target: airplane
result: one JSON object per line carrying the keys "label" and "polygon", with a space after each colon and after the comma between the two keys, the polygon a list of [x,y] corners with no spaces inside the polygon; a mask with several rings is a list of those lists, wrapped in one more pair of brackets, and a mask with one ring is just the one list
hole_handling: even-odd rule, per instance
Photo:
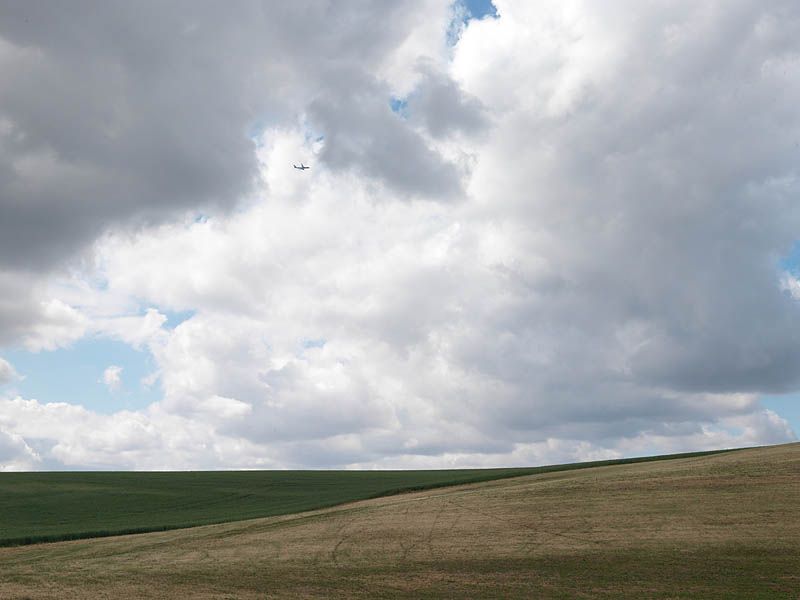
{"label": "airplane", "polygon": [[301,161],[301,165],[299,166],[298,166],[294,164],[293,165],[294,168],[300,170],[310,169],[310,167],[309,166],[305,166]]}

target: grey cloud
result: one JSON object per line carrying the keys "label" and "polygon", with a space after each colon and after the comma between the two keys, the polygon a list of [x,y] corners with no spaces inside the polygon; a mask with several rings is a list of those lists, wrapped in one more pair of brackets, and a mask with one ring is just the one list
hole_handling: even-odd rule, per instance
{"label": "grey cloud", "polygon": [[[0,142],[5,164],[13,165],[0,182],[3,216],[0,234],[0,259],[7,264],[48,266],[91,240],[108,224],[135,217],[159,217],[178,209],[215,203],[227,206],[248,188],[254,166],[251,144],[244,132],[250,113],[244,87],[241,59],[232,58],[232,65],[221,61],[214,44],[233,37],[233,31],[217,24],[214,13],[201,14],[195,35],[185,32],[191,22],[177,4],[159,7],[140,4],[66,5],[35,3],[4,5],[0,33],[5,42],[2,64],[4,83],[0,91],[0,114],[8,125]],[[246,50],[239,44],[230,50],[235,58]]]}
{"label": "grey cloud", "polygon": [[[361,96],[373,90],[355,89],[407,35],[426,10],[389,2],[334,7],[319,1],[299,4],[240,2],[229,4],[174,2],[168,4],[149,2],[60,3],[36,1],[4,4],[0,9],[0,218],[0,264],[41,269],[53,265],[92,241],[109,224],[155,222],[187,208],[229,207],[249,190],[256,174],[254,152],[247,132],[255,122],[276,123],[301,111],[314,98]],[[368,126],[382,127],[390,121],[378,115],[376,121],[360,126],[357,143],[369,146],[356,153],[371,156],[367,165],[376,172],[386,169],[388,182],[402,186],[415,176],[413,169],[391,164],[395,156],[375,143],[385,132],[367,130]],[[437,157],[399,124],[389,125],[388,132],[398,152],[422,153],[420,159],[437,164]],[[355,79],[338,80],[342,65],[356,73]],[[329,111],[335,129],[337,116]],[[343,135],[338,128],[330,137]]]}
{"label": "grey cloud", "polygon": [[422,124],[437,139],[456,133],[475,134],[484,131],[489,124],[486,108],[473,96],[467,94],[447,75],[426,64],[421,64],[420,69],[424,77],[407,101],[407,108],[411,122]]}
{"label": "grey cloud", "polygon": [[437,200],[453,198],[461,189],[458,169],[427,146],[423,138],[391,111],[388,103],[389,89],[379,92],[373,83],[369,93],[360,93],[353,91],[335,96],[328,95],[313,102],[309,107],[311,120],[324,135],[324,146],[319,158],[326,164],[337,169],[352,169],[361,175],[380,181],[404,194],[426,196]]}
{"label": "grey cloud", "polygon": [[[67,4],[35,0],[0,5],[0,271],[0,345],[18,341],[43,317],[39,306],[41,281],[75,257],[112,226],[144,228],[170,219],[187,210],[226,212],[252,189],[258,175],[253,141],[249,137],[257,127],[286,123],[306,111],[310,103],[329,118],[331,140],[347,139],[345,153],[331,153],[330,168],[349,168],[355,159],[390,185],[406,189],[422,187],[434,194],[457,186],[455,172],[408,127],[373,108],[389,97],[373,75],[439,0],[420,0],[415,6],[381,1],[359,5],[333,5],[323,2],[289,3],[239,2],[221,5],[209,2],[78,2]],[[352,135],[343,125],[362,104],[377,116],[371,122],[357,122]],[[401,154],[418,157],[415,163],[397,159]],[[361,104],[354,108],[346,99],[351,94]]]}
{"label": "grey cloud", "polygon": [[[706,8],[714,17],[676,10],[644,12],[642,29],[630,32],[633,42],[615,65],[610,79],[595,84],[595,73],[586,73],[577,99],[564,115],[516,114],[515,131],[507,130],[508,160],[516,166],[496,196],[508,198],[512,215],[554,235],[544,254],[570,284],[540,295],[537,281],[530,282],[530,299],[516,315],[517,330],[556,324],[575,335],[546,337],[544,345],[577,361],[603,365],[615,348],[626,357],[621,365],[635,384],[692,392],[772,392],[796,389],[800,381],[796,365],[800,359],[800,309],[779,287],[777,260],[800,235],[800,212],[790,199],[800,192],[796,177],[800,118],[794,109],[800,89],[784,68],[796,73],[796,46],[787,45],[799,17],[786,3],[771,7],[741,2],[732,10],[717,4]],[[633,324],[642,332],[629,349],[620,348],[617,334]],[[592,6],[592,17],[609,26],[613,15]],[[684,37],[668,38],[670,21],[685,27]],[[536,90],[545,101],[557,92],[544,84]],[[758,26],[768,21],[773,32],[766,37]]]}
{"label": "grey cloud", "polygon": [[39,316],[31,289],[32,285],[31,278],[19,275],[0,271],[0,344],[7,344],[18,338],[22,334],[36,321]]}

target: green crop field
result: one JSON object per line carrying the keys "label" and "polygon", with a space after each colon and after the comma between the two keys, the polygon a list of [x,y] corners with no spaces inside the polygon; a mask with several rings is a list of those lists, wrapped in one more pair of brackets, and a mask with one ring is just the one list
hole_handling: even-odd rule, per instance
{"label": "green crop field", "polygon": [[[798,599],[800,593],[800,443],[670,460],[548,471],[525,476],[376,498],[314,511],[163,532],[0,548],[0,598],[14,600],[139,598],[157,600],[180,598],[263,600],[269,598],[497,598],[720,599]],[[341,473],[328,473],[333,483]]]}
{"label": "green crop field", "polygon": [[226,471],[204,472],[96,472],[0,473],[0,546],[5,546],[171,529],[281,515],[333,506],[341,503],[415,490],[607,464],[617,464],[671,458],[667,456],[528,468],[460,470],[396,471]]}

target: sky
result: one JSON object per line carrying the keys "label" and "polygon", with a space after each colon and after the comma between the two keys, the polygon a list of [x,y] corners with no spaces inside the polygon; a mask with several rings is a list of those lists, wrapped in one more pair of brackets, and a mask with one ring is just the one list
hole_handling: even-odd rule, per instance
{"label": "sky", "polygon": [[127,469],[438,468],[530,465],[791,442],[800,431],[800,6],[791,1],[521,1],[307,2],[0,2],[0,470]]}

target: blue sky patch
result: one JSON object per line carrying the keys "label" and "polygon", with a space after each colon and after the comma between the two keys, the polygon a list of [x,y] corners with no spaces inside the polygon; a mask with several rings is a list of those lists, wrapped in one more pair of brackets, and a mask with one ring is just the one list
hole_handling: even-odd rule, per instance
{"label": "blue sky patch", "polygon": [[793,245],[789,253],[779,260],[779,266],[783,271],[787,271],[795,276],[800,275],[800,241],[796,241]]}
{"label": "blue sky patch", "polygon": [[457,0],[452,4],[454,17],[449,26],[446,35],[448,45],[453,46],[456,44],[464,28],[469,21],[474,19],[493,18],[497,18],[498,14],[495,6],[491,0]]}
{"label": "blue sky patch", "polygon": [[408,117],[407,116],[407,99],[398,98],[394,96],[390,98],[389,105],[392,111],[397,114],[404,118]]}
{"label": "blue sky patch", "polygon": [[498,16],[497,9],[491,0],[461,0],[461,4],[465,7],[469,15],[467,19],[481,19],[485,17],[497,18]]}
{"label": "blue sky patch", "polygon": [[[138,410],[160,399],[161,391],[158,383],[148,388],[141,380],[157,369],[152,357],[147,351],[138,351],[125,343],[105,338],[85,338],[68,347],[52,351],[34,353],[19,349],[3,352],[3,356],[24,379],[7,384],[4,388],[27,399],[35,399],[43,403],[58,402],[80,405],[95,412],[107,414],[125,409]],[[103,371],[111,365],[122,367],[121,377],[122,385],[117,391],[111,391],[103,382]]]}
{"label": "blue sky patch", "polygon": [[166,310],[159,308],[160,313],[167,317],[167,319],[163,326],[164,328],[172,330],[182,323],[192,318],[196,314],[194,310],[174,311]]}

